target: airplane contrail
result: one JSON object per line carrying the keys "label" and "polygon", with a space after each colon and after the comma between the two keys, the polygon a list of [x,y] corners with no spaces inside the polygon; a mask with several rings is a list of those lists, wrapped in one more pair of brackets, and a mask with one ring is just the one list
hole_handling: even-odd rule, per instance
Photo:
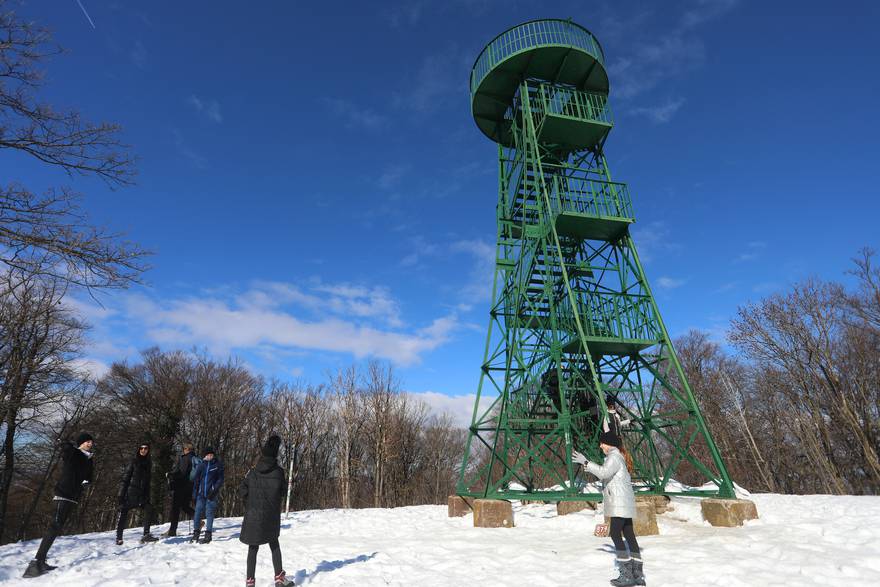
{"label": "airplane contrail", "polygon": [[80,0],[76,0],[77,3],[88,20],[91,25],[93,29],[96,29],[94,22],[92,20],[87,11]]}

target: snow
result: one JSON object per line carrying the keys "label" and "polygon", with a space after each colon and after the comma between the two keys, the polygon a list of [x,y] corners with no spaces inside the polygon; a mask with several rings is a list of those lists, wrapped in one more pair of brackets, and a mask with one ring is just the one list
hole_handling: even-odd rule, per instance
{"label": "snow", "polygon": [[[283,522],[280,541],[287,571],[301,585],[482,586],[546,586],[568,584],[607,586],[612,573],[613,549],[610,540],[591,535],[602,513],[586,511],[559,517],[553,505],[515,505],[515,529],[473,529],[471,516],[448,519],[445,506],[423,506],[387,509],[299,511]],[[715,528],[702,520],[698,498],[674,497],[672,511],[658,516],[660,536],[641,537],[648,586],[703,586],[880,585],[880,497],[752,495],[761,517],[739,528]],[[38,546],[37,540],[0,547],[0,585],[58,586],[243,585],[247,548],[238,541],[240,519],[217,519],[212,545],[189,545],[184,536],[141,546],[136,528],[126,531],[124,546],[116,547],[112,532],[58,538],[48,560],[60,568],[39,579],[24,580],[19,577]],[[257,586],[273,584],[269,548],[261,546],[257,574]],[[159,525],[154,534],[167,529]]]}

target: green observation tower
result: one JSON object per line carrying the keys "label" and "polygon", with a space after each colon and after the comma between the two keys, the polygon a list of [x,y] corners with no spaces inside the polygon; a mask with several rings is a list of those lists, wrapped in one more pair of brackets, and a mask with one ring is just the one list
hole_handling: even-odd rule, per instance
{"label": "green observation tower", "polygon": [[[470,74],[471,111],[479,129],[499,146],[499,180],[497,210],[497,249],[490,322],[474,412],[457,487],[457,495],[482,498],[572,500],[597,500],[601,494],[587,491],[578,466],[570,464],[572,450],[579,450],[598,463],[603,459],[596,442],[608,415],[606,397],[614,398],[620,418],[632,420],[621,435],[635,463],[635,490],[653,494],[676,493],[733,498],[733,486],[682,370],[643,269],[629,228],[635,220],[628,185],[613,181],[603,148],[613,124],[608,102],[609,84],[602,48],[590,31],[570,21],[550,19],[527,22],[501,33],[482,50]],[[690,491],[670,482],[683,474],[691,481]]]}

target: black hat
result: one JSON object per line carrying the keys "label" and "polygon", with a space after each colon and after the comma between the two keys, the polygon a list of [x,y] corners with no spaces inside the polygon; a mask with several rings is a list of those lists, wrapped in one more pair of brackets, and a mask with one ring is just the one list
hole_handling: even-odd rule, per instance
{"label": "black hat", "polygon": [[76,445],[77,447],[81,446],[85,442],[94,440],[93,436],[87,432],[81,431],[76,438]]}
{"label": "black hat", "polygon": [[214,450],[212,446],[206,446],[202,452],[203,456],[205,456],[208,454],[214,454]]}
{"label": "black hat", "polygon": [[599,443],[620,448],[621,444],[620,438],[612,431],[606,431],[601,434],[599,438]]}
{"label": "black hat", "polygon": [[271,435],[262,448],[262,456],[268,457],[277,458],[281,441],[278,435]]}

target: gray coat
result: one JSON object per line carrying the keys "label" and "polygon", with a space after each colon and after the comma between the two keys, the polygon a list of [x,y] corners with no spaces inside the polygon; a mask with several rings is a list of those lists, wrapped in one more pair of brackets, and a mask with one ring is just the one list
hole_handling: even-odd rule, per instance
{"label": "gray coat", "polygon": [[624,457],[618,449],[612,448],[606,456],[604,462],[601,466],[595,463],[587,462],[585,466],[586,470],[599,478],[604,484],[603,492],[604,514],[609,517],[634,518],[636,514],[635,499],[630,477]]}

